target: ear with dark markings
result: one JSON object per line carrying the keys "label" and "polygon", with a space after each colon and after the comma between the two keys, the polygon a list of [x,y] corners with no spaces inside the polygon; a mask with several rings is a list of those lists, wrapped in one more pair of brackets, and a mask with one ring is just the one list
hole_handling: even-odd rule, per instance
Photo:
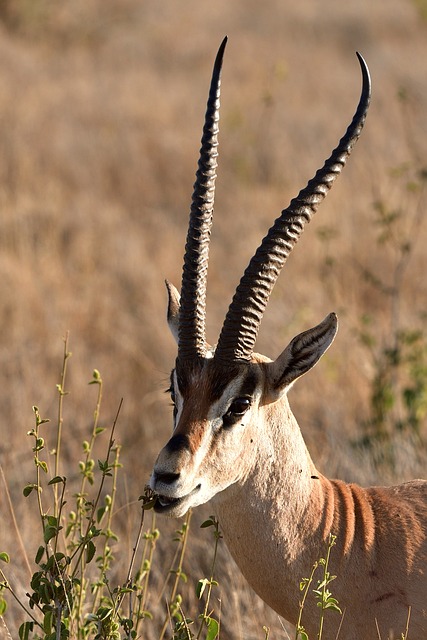
{"label": "ear with dark markings", "polygon": [[270,394],[273,401],[279,397],[301,376],[310,370],[318,361],[334,340],[338,327],[338,320],[335,313],[331,313],[317,326],[296,336],[274,362],[267,364]]}
{"label": "ear with dark markings", "polygon": [[168,294],[168,298],[167,319],[169,327],[178,345],[179,309],[180,311],[180,295],[178,291],[174,285],[167,280],[164,281],[166,285]]}

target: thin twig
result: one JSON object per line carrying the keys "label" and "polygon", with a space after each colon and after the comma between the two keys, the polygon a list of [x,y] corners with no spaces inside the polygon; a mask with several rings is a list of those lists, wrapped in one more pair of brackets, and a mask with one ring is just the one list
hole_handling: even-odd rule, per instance
{"label": "thin twig", "polygon": [[27,554],[17,522],[14,509],[9,490],[4,473],[2,465],[0,463],[0,472],[2,479],[6,497],[13,525],[22,554],[30,577],[32,576],[32,572]]}

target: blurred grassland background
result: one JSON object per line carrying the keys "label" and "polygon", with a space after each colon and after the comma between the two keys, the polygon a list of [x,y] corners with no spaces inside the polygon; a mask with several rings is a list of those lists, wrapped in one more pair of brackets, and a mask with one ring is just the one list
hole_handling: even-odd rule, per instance
{"label": "blurred grassland background", "polygon": [[[208,287],[208,339],[214,343],[239,276],[271,222],[324,161],[349,123],[359,96],[361,77],[354,50],[361,51],[371,68],[373,99],[365,130],[343,174],[305,234],[277,284],[261,328],[257,349],[274,358],[295,334],[317,323],[332,309],[339,313],[340,329],[336,342],[317,368],[291,391],[291,402],[313,456],[323,474],[363,483],[382,483],[426,475],[426,368],[427,268],[425,204],[427,160],[427,25],[425,0],[352,1],[220,0],[213,2],[161,0],[1,0],[0,9],[0,456],[24,540],[32,557],[34,522],[21,488],[33,475],[31,446],[25,434],[33,425],[32,405],[38,405],[43,416],[55,419],[64,336],[69,330],[71,351],[65,408],[66,460],[76,460],[90,424],[95,402],[93,388],[87,385],[94,368],[100,369],[105,384],[101,422],[110,425],[122,396],[124,403],[117,430],[124,465],[119,498],[125,514],[122,530],[129,536],[139,516],[138,500],[156,454],[171,432],[171,414],[165,391],[176,348],[165,323],[165,276],[179,286],[189,206],[212,64],[218,46],[225,33],[230,37],[223,71],[219,169]],[[285,637],[276,617],[250,591],[222,549],[223,637],[261,637],[259,620],[275,628],[275,637]],[[403,332],[418,358],[417,425],[401,423],[402,398],[385,397],[379,438],[371,437],[379,419],[374,391],[396,393],[403,376],[411,380],[411,364],[393,363],[393,378],[380,385],[394,341]],[[0,494],[0,546],[8,551],[14,539],[6,503]],[[207,562],[202,541],[190,548],[190,574]],[[209,506],[194,513],[196,523],[209,513]],[[380,454],[385,444],[393,451],[385,462]],[[18,582],[26,573],[19,565],[15,569]],[[253,627],[247,626],[246,611],[253,617]],[[65,476],[78,472],[72,467],[63,469]]]}

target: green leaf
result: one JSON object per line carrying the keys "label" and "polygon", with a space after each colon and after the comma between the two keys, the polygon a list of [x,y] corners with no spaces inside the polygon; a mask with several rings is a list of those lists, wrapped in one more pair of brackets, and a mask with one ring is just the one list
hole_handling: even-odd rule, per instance
{"label": "green leaf", "polygon": [[104,506],[99,508],[98,508],[96,517],[97,523],[100,523],[101,520],[107,510],[108,509]]}
{"label": "green leaf", "polygon": [[60,562],[67,557],[61,552],[57,552],[51,555],[45,564],[41,565],[44,573],[48,571],[55,571],[56,574],[57,568],[61,569],[64,563]]}
{"label": "green leaf", "polygon": [[6,563],[8,563],[10,562],[10,558],[7,552],[0,552],[0,560]]}
{"label": "green leaf", "polygon": [[215,619],[211,618],[207,618],[206,620],[207,628],[208,626],[208,631],[206,636],[206,640],[214,640],[218,637],[219,631],[219,624]]}
{"label": "green leaf", "polygon": [[102,529],[97,528],[93,525],[90,529],[88,535],[89,538],[97,537],[101,534],[102,530]]}
{"label": "green leaf", "polygon": [[206,588],[209,584],[210,581],[208,579],[204,578],[199,580],[196,587],[196,594],[198,599],[200,600]]}
{"label": "green leaf", "polygon": [[97,610],[96,614],[99,621],[103,621],[108,619],[111,618],[114,612],[112,607],[106,607],[100,606]]}
{"label": "green leaf", "polygon": [[54,611],[50,610],[45,613],[43,621],[43,629],[46,634],[51,634],[52,632],[52,624]]}
{"label": "green leaf", "polygon": [[58,528],[47,525],[46,526],[44,530],[44,541],[46,544],[57,535],[57,529]]}
{"label": "green leaf", "polygon": [[102,379],[100,373],[97,369],[94,369],[92,376],[92,380],[87,384],[100,384],[102,383]]}
{"label": "green leaf", "polygon": [[33,411],[36,417],[36,422],[37,426],[50,422],[50,420],[48,419],[41,419],[40,416],[39,410],[37,406],[33,406]]}
{"label": "green leaf", "polygon": [[104,532],[104,534],[107,539],[111,539],[115,541],[118,541],[119,539],[117,535],[109,528]]}
{"label": "green leaf", "polygon": [[53,557],[56,563],[58,563],[67,558],[63,552],[57,552],[51,557]]}
{"label": "green leaf", "polygon": [[44,461],[38,460],[36,464],[37,464],[37,466],[41,468],[47,475],[48,472],[48,467],[46,462]]}
{"label": "green leaf", "polygon": [[93,541],[89,540],[86,547],[86,560],[87,564],[89,564],[93,558],[96,552],[96,547]]}
{"label": "green leaf", "polygon": [[200,528],[206,528],[211,526],[215,526],[216,523],[214,519],[210,518],[209,519],[203,522],[200,526]]}
{"label": "green leaf", "polygon": [[178,574],[180,579],[182,579],[184,583],[187,583],[188,579],[187,575],[182,571],[180,571],[176,573]]}
{"label": "green leaf", "polygon": [[37,484],[29,484],[24,487],[23,492],[24,497],[28,497],[31,493],[34,490],[38,489],[38,488]]}
{"label": "green leaf", "polygon": [[306,588],[309,582],[309,579],[307,578],[303,578],[300,582],[299,589],[300,587],[300,591],[304,591]]}
{"label": "green leaf", "polygon": [[39,564],[44,554],[45,549],[43,546],[39,546],[35,558],[35,563],[38,564]]}
{"label": "green leaf", "polygon": [[327,602],[324,607],[324,609],[330,609],[336,611],[341,614],[342,614],[342,612],[341,608],[340,608],[337,600],[333,598],[329,598]]}
{"label": "green leaf", "polygon": [[37,452],[43,449],[44,447],[44,439],[40,437],[38,437],[37,436],[35,445],[32,450],[35,452]]}
{"label": "green leaf", "polygon": [[[157,496],[147,502],[144,502],[142,505],[142,509],[144,510],[148,510],[152,509],[155,505],[157,501]],[[144,499],[144,495],[139,498],[139,500]]]}
{"label": "green leaf", "polygon": [[24,622],[19,628],[19,636],[20,640],[27,640],[29,639],[29,635],[33,630],[34,624],[31,620],[31,622]]}
{"label": "green leaf", "polygon": [[51,479],[48,483],[48,485],[52,485],[60,483],[65,483],[66,480],[65,477],[59,476],[55,476],[55,477]]}
{"label": "green leaf", "polygon": [[2,616],[5,614],[7,607],[7,603],[5,599],[1,596],[0,597],[0,616]]}
{"label": "green leaf", "polygon": [[153,620],[153,614],[147,610],[144,610],[140,612],[139,616],[141,619],[145,619],[146,618],[152,620]]}
{"label": "green leaf", "polygon": [[111,472],[112,466],[108,464],[108,461],[102,461],[98,459],[98,466],[101,472],[105,475],[112,475]]}

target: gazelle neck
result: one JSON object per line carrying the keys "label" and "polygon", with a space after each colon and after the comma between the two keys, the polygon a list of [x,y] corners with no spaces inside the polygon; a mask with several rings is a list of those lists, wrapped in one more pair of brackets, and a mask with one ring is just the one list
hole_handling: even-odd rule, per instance
{"label": "gazelle neck", "polygon": [[[269,605],[289,620],[295,621],[298,613],[298,582],[308,574],[322,546],[324,534],[319,528],[322,499],[321,477],[318,473],[308,451],[298,425],[285,396],[276,403],[259,408],[263,422],[259,427],[263,434],[259,441],[255,462],[244,480],[232,486],[214,498],[214,504],[224,537],[234,559],[252,587]],[[272,584],[278,585],[276,590],[271,589]],[[280,590],[286,581],[288,587]]]}

